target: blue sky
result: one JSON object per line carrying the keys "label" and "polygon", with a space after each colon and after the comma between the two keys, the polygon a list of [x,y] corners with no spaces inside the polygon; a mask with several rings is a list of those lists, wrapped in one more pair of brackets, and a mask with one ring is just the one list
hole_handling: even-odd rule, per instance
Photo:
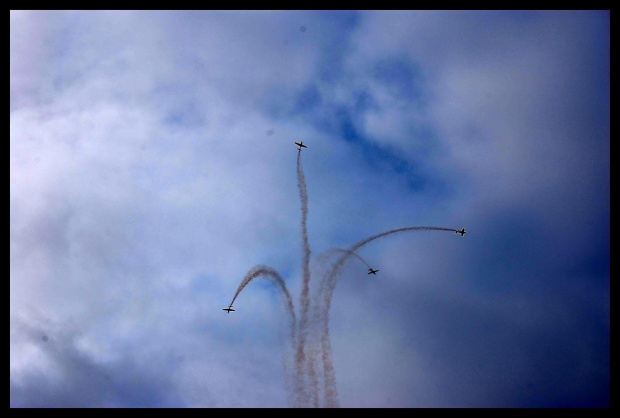
{"label": "blue sky", "polygon": [[300,208],[293,141],[303,140],[309,147],[302,154],[309,199],[308,232],[313,259],[333,247],[345,248],[376,233],[407,226],[466,227],[466,237],[431,230],[386,237],[361,249],[359,254],[381,273],[370,277],[361,263],[349,262],[334,293],[329,326],[341,407],[606,407],[610,403],[609,182],[610,17],[608,11],[11,11],[10,33],[10,398],[11,406],[290,407],[287,319],[278,291],[266,280],[251,281],[236,301],[234,315],[222,313],[246,273],[257,263],[275,268],[285,280],[298,310],[301,278]]}

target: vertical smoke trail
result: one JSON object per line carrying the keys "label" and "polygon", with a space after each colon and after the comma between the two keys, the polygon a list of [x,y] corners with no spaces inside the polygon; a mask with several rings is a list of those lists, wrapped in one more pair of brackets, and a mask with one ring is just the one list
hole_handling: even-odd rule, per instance
{"label": "vertical smoke trail", "polygon": [[[300,378],[302,378],[306,361],[305,344],[308,332],[308,314],[310,302],[309,297],[310,267],[309,267],[311,251],[310,249],[307,229],[308,207],[308,198],[304,173],[301,161],[301,150],[298,151],[297,166],[297,177],[301,206],[302,217],[301,222],[301,228],[303,244],[302,251],[302,268],[303,276],[302,289],[300,297],[300,318],[298,344],[295,360],[297,371]],[[298,393],[299,397],[298,402],[300,406],[306,406],[308,393],[304,389]],[[313,403],[318,407],[317,393],[310,393]],[[313,379],[313,372],[309,371],[310,378]]]}
{"label": "vertical smoke trail", "polygon": [[[319,353],[331,352],[331,347],[328,340],[326,343],[320,341],[319,332],[317,328],[321,323],[320,313],[321,311],[319,303],[314,302],[312,312],[312,320],[307,324],[313,327],[312,332],[312,339],[306,342],[304,349],[306,354],[307,368],[310,381],[310,387],[315,407],[319,407],[319,384],[316,365]],[[335,255],[344,253],[357,258],[368,268],[371,268],[367,261],[363,259],[360,255],[348,249],[335,248],[327,251],[321,254],[317,257],[317,264],[322,270],[327,260]],[[333,399],[335,395],[324,397],[326,398]],[[327,348],[322,347],[321,344],[327,344]],[[315,300],[321,300],[317,298]]]}
{"label": "vertical smoke trail", "polygon": [[332,356],[331,343],[329,337],[329,329],[326,337],[321,338],[322,357],[324,378],[324,397],[325,406],[329,408],[338,408],[339,406],[337,389]]}
{"label": "vertical smoke trail", "polygon": [[324,277],[319,290],[323,303],[317,305],[317,308],[322,308],[322,312],[317,313],[321,317],[322,327],[321,346],[323,351],[322,356],[324,372],[324,381],[325,401],[327,407],[337,407],[338,405],[336,380],[333,366],[333,362],[329,337],[329,313],[333,293],[337,281],[347,260],[351,257],[352,253],[370,242],[385,236],[408,231],[431,230],[457,232],[456,229],[437,227],[405,227],[378,234],[365,239],[357,243],[350,248],[349,252],[342,255],[333,265],[331,269]]}
{"label": "vertical smoke trail", "polygon": [[310,344],[306,344],[307,371],[309,379],[310,387],[310,391],[312,399],[312,406],[319,408],[319,383],[316,366],[316,362],[315,360],[319,353],[320,349],[321,348],[317,347],[315,342],[317,333],[314,328],[312,336],[313,338],[309,339]]}

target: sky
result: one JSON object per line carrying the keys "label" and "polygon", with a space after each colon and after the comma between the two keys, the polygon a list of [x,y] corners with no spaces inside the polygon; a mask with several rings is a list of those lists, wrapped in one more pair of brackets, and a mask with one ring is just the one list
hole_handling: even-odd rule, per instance
{"label": "sky", "polygon": [[[329,248],[347,248],[369,236],[404,226],[434,226],[468,230],[464,237],[446,231],[418,231],[385,237],[359,249],[359,255],[380,272],[370,277],[359,259],[348,262],[334,291],[329,323],[340,407],[609,407],[610,401],[610,12],[600,11],[10,11],[10,407],[290,407],[289,320],[280,294],[269,280],[252,280],[235,301],[235,313],[223,312],[249,269],[262,263],[282,275],[298,311],[302,274],[301,216],[294,140],[309,145],[301,154],[308,195],[308,236],[313,263]],[[321,277],[314,269],[310,284],[315,290]]]}

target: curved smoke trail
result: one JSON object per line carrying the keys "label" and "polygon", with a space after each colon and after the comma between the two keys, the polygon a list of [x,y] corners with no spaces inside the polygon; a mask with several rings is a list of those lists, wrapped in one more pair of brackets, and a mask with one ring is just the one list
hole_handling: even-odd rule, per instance
{"label": "curved smoke trail", "polygon": [[[320,313],[320,306],[315,302],[313,306],[312,315],[312,319],[308,325],[314,325],[313,334],[313,338],[306,342],[305,351],[306,349],[307,367],[311,387],[310,387],[312,396],[315,403],[315,407],[318,407],[319,395],[319,386],[318,375],[316,365],[319,353],[331,352],[331,347],[328,340],[326,348],[319,345],[320,339],[317,337],[318,331],[315,326],[320,324],[320,316],[316,313]],[[337,254],[342,253],[352,256],[358,259],[368,268],[370,268],[369,263],[358,254],[351,250],[339,248],[333,248],[321,254],[317,257],[317,264],[321,267],[326,264],[327,260]],[[323,354],[321,354],[321,361],[323,361]]]}
{"label": "curved smoke trail", "polygon": [[331,269],[324,277],[319,290],[320,294],[318,299],[324,302],[316,305],[318,309],[322,309],[322,312],[317,312],[317,317],[321,323],[322,329],[321,341],[324,378],[324,388],[325,402],[327,407],[338,407],[338,396],[332,356],[331,346],[329,338],[329,313],[333,292],[338,279],[346,262],[354,253],[354,251],[375,240],[393,234],[410,231],[431,230],[457,232],[458,230],[449,228],[439,227],[405,227],[374,235],[359,242],[354,245],[333,264]]}
{"label": "curved smoke trail", "polygon": [[[256,265],[246,273],[235,293],[230,305],[233,305],[236,299],[244,288],[253,280],[258,277],[264,277],[276,285],[284,297],[284,304],[290,320],[290,330],[291,346],[294,353],[297,345],[296,326],[297,322],[292,298],[288,290],[284,281],[275,269],[264,265]],[[300,393],[302,384],[300,380],[300,376],[296,374],[293,380],[294,393]],[[286,363],[284,361],[285,378],[288,379],[288,375]]]}
{"label": "curved smoke trail", "polygon": [[278,274],[276,270],[270,267],[263,265],[257,265],[248,271],[238,287],[238,288],[232,300],[231,305],[233,305],[236,299],[244,288],[254,279],[261,276],[265,277],[274,283],[282,293],[284,297],[285,307],[290,319],[290,332],[292,345],[294,345],[296,340],[296,319],[292,297],[291,296],[282,277]]}
{"label": "curved smoke trail", "polygon": [[371,268],[371,267],[367,261],[363,259],[360,255],[355,252],[351,250],[345,249],[335,248],[337,249],[332,249],[327,251],[325,254],[328,256],[330,256],[335,253],[344,253],[350,255],[348,256],[353,256],[360,260],[366,267]]}
{"label": "curved smoke trail", "polygon": [[[300,297],[300,316],[299,333],[297,349],[295,357],[295,363],[298,375],[302,378],[306,361],[305,344],[308,334],[308,314],[310,302],[309,295],[310,269],[309,265],[311,252],[309,242],[307,229],[308,207],[308,198],[304,172],[301,160],[301,150],[299,150],[297,160],[297,180],[299,191],[302,215],[301,224],[302,239],[303,243],[302,250],[302,270],[303,274],[302,289]],[[304,388],[298,392],[298,406],[306,406],[308,395]],[[318,398],[313,391],[310,395],[315,406],[318,406]],[[312,370],[308,370],[309,377],[311,381],[316,380]]]}

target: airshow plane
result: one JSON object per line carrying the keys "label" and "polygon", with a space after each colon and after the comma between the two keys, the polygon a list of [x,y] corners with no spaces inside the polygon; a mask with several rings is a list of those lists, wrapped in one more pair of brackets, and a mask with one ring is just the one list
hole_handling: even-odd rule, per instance
{"label": "airshow plane", "polygon": [[232,308],[232,304],[231,306],[230,304],[228,308],[224,308],[222,309],[228,312],[226,313],[231,313],[229,312],[234,311],[236,310]]}
{"label": "airshow plane", "polygon": [[376,273],[380,270],[377,270],[379,269],[375,270],[371,268],[369,268],[369,270],[368,274],[372,274],[376,275]]}
{"label": "airshow plane", "polygon": [[463,235],[466,234],[465,228],[461,228],[463,229],[459,231],[455,231],[456,234],[461,234],[461,236],[465,236]]}
{"label": "airshow plane", "polygon": [[298,150],[301,151],[303,146],[304,149],[305,148],[307,148],[307,146],[303,144],[303,141],[299,142],[295,142],[295,143],[298,147]]}

